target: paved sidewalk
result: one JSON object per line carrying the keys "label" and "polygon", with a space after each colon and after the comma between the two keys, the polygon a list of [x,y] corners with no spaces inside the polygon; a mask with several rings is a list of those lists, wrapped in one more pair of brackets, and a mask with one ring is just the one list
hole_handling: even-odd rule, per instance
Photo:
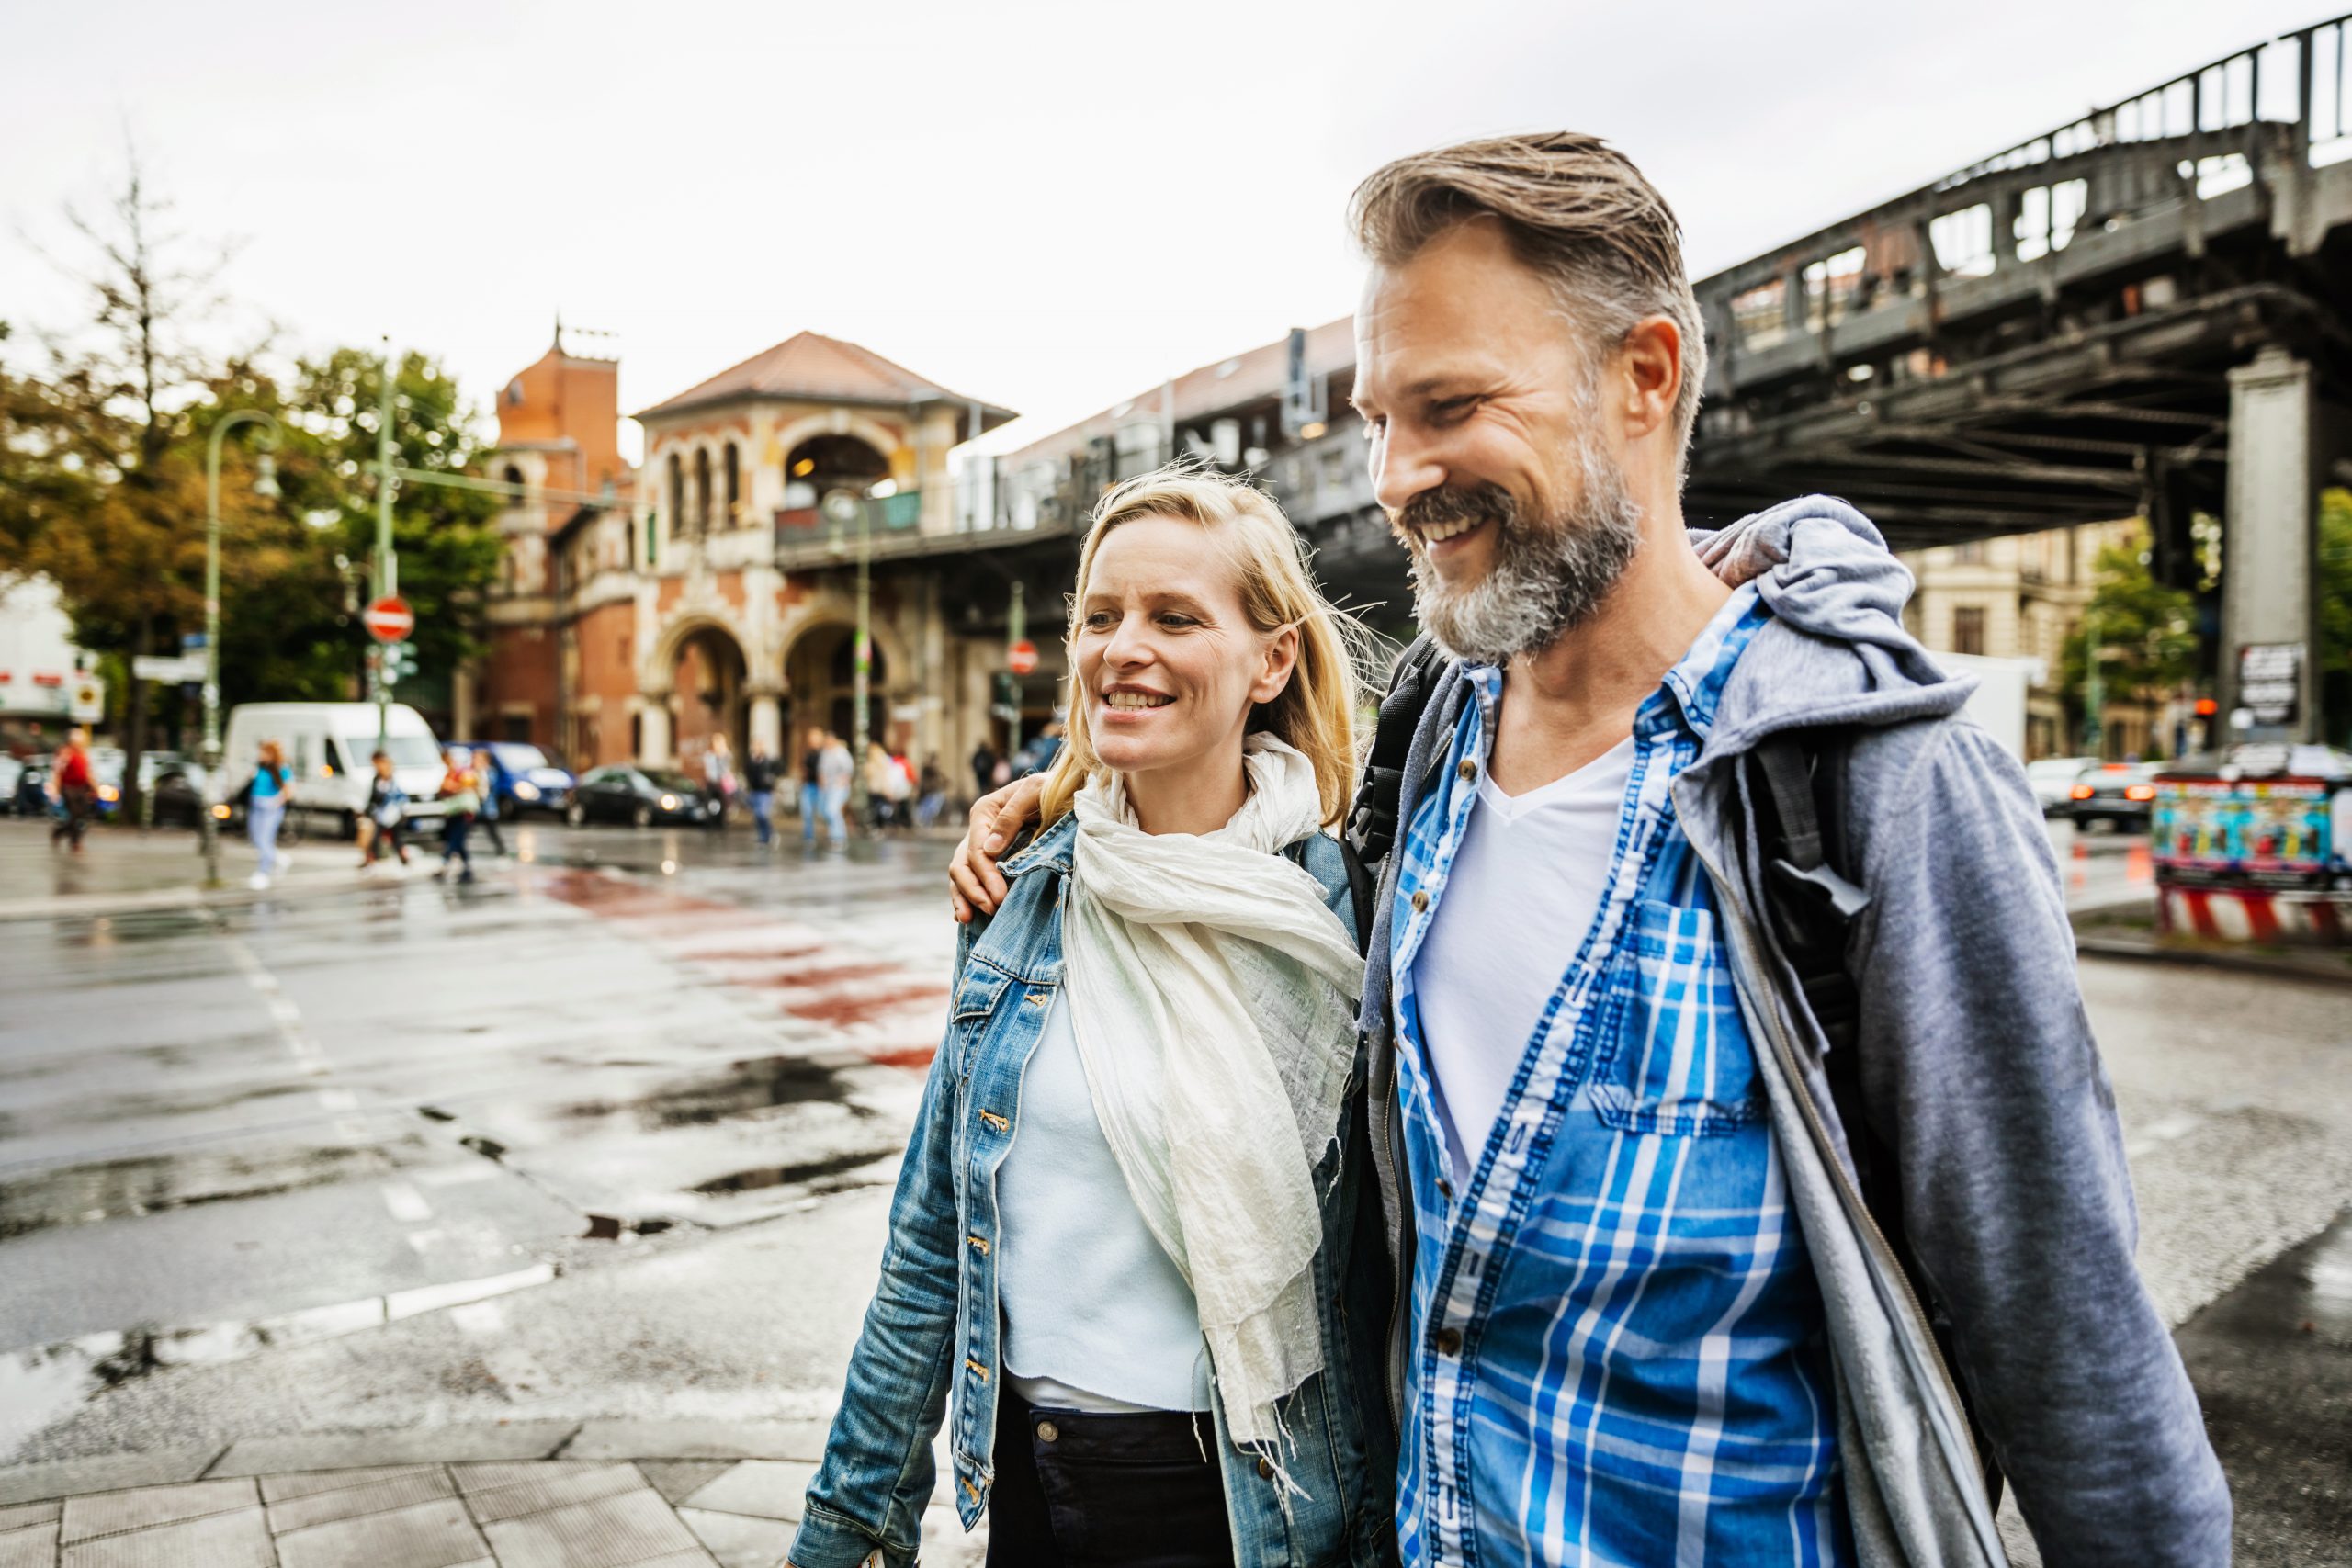
{"label": "paved sidewalk", "polygon": [[[824,1434],[823,1424],[614,1421],[458,1427],[432,1431],[320,1434],[246,1440],[230,1446],[106,1456],[0,1469],[0,1568],[775,1568],[790,1541]],[[967,1537],[945,1499],[946,1480],[924,1519],[924,1563],[977,1568],[985,1556],[985,1526]]]}

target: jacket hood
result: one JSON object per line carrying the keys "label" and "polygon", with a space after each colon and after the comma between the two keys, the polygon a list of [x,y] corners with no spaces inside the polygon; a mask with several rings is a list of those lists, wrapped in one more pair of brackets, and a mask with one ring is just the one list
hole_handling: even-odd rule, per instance
{"label": "jacket hood", "polygon": [[1975,688],[1974,678],[1947,674],[1903,626],[1901,615],[1914,581],[1870,521],[1845,502],[1817,495],[1792,499],[1716,532],[1691,531],[1690,541],[1703,561],[1729,581],[1753,580],[1772,617],[1743,656],[1720,702],[1713,749],[1738,749],[1772,731],[1800,724],[1890,724],[1957,713]]}

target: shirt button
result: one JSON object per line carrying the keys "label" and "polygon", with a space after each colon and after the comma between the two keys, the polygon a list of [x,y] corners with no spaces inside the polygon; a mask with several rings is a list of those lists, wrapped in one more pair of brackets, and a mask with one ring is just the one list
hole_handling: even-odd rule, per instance
{"label": "shirt button", "polygon": [[1462,1345],[1462,1337],[1458,1330],[1449,1326],[1441,1328],[1435,1332],[1432,1340],[1434,1347],[1441,1355],[1451,1357],[1458,1355]]}
{"label": "shirt button", "polygon": [[1050,1444],[1057,1440],[1059,1434],[1057,1427],[1052,1421],[1041,1421],[1036,1427],[1036,1434],[1041,1441]]}
{"label": "shirt button", "polygon": [[1476,775],[1476,765],[1475,761],[1465,759],[1458,766],[1457,773],[1460,779],[1465,782],[1473,781]]}
{"label": "shirt button", "polygon": [[1272,1479],[1275,1472],[1275,1468],[1270,1459],[1261,1456],[1258,1461],[1258,1472],[1261,1478]]}
{"label": "shirt button", "polygon": [[1426,890],[1416,890],[1410,897],[1410,905],[1416,913],[1425,912],[1429,905],[1429,897]]}

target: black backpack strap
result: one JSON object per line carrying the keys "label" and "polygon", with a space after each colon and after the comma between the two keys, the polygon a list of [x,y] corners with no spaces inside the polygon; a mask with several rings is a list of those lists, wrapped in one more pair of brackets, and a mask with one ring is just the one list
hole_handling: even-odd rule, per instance
{"label": "black backpack strap", "polygon": [[1344,834],[1340,840],[1340,848],[1351,897],[1355,919],[1357,943],[1360,953],[1369,957],[1377,895],[1376,879]]}
{"label": "black backpack strap", "polygon": [[1393,668],[1389,688],[1379,706],[1374,735],[1343,837],[1367,868],[1379,867],[1395,843],[1404,770],[1421,718],[1447,661],[1444,653],[1426,632],[1403,650]]}

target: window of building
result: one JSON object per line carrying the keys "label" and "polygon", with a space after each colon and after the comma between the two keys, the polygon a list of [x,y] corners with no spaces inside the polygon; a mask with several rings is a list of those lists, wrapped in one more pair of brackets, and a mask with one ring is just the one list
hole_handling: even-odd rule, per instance
{"label": "window of building", "polygon": [[1965,655],[1983,655],[1985,650],[1985,614],[1982,606],[1955,606],[1953,614],[1951,651]]}
{"label": "window of building", "polygon": [[509,714],[503,716],[503,739],[510,742],[527,744],[533,741],[531,716]]}
{"label": "window of building", "polygon": [[[670,455],[668,462],[668,504],[667,513],[674,528],[684,513],[684,472],[680,457],[674,451]],[[653,558],[653,547],[650,533],[649,529],[648,550],[648,563],[651,564]]]}
{"label": "window of building", "polygon": [[741,525],[740,493],[740,463],[738,446],[730,441],[724,448],[723,469],[723,488],[724,508],[721,525],[730,530]]}
{"label": "window of building", "polygon": [[696,452],[695,480],[695,507],[691,523],[691,531],[697,536],[707,535],[709,530],[711,515],[712,479],[709,451],[706,448]]}
{"label": "window of building", "polygon": [[1966,566],[1984,564],[1987,558],[1985,543],[1981,540],[1965,542],[1956,547],[1954,557],[1955,564]]}

